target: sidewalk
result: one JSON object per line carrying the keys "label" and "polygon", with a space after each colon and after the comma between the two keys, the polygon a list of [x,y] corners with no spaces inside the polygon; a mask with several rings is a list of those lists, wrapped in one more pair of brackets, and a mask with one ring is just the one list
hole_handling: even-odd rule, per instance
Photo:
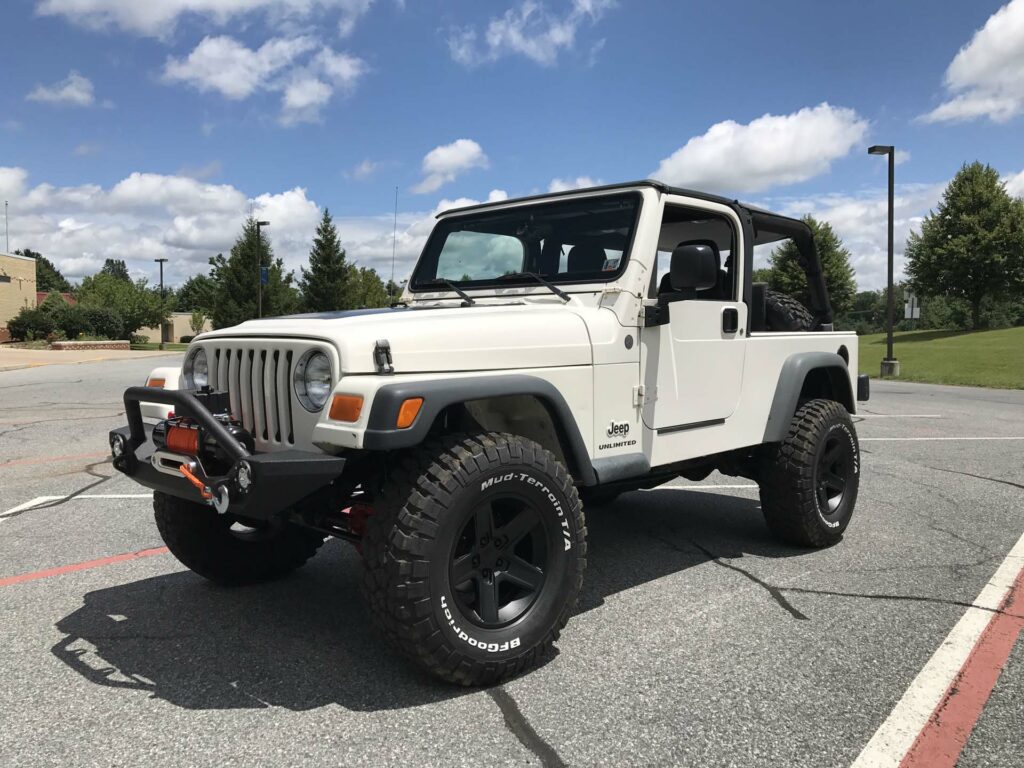
{"label": "sidewalk", "polygon": [[181,353],[166,351],[100,350],[64,350],[60,351],[11,348],[0,345],[0,371],[12,370],[50,365],[73,364],[110,360],[165,356]]}

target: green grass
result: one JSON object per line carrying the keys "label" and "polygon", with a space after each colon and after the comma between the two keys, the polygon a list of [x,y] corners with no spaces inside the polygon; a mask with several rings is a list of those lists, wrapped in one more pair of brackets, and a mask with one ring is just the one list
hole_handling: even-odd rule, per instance
{"label": "green grass", "polygon": [[[1024,326],[990,331],[934,331],[901,332],[894,335],[894,354],[901,364],[900,379],[931,383],[1001,388],[1024,389]],[[886,334],[872,334],[859,338],[859,372],[878,378],[881,362],[886,352]]]}
{"label": "green grass", "polygon": [[[149,343],[132,344],[130,345],[132,350],[148,351],[161,349],[159,343],[153,342],[147,342]],[[165,351],[183,351],[188,348],[188,344],[176,343],[171,343],[169,342],[164,345]]]}

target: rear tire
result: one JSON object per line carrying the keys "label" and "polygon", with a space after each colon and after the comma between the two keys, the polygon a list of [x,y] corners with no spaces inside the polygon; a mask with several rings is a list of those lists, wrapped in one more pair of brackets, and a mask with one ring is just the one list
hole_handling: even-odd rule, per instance
{"label": "rear tire", "polygon": [[392,644],[431,674],[450,682],[468,686],[493,684],[536,666],[547,656],[571,614],[580,591],[586,559],[586,533],[580,500],[565,467],[548,451],[533,441],[509,434],[483,433],[470,435],[449,435],[408,452],[392,470],[368,522],[362,549],[365,564],[364,593],[377,626]]}
{"label": "rear tire", "polygon": [[263,529],[233,530],[233,518],[229,515],[219,515],[212,507],[188,501],[157,491],[154,495],[155,520],[160,534],[171,553],[188,568],[207,579],[223,585],[237,586],[273,580],[284,576],[301,566],[312,557],[324,542],[323,535],[283,522]]}
{"label": "rear tire", "polygon": [[814,318],[807,308],[797,300],[785,294],[770,290],[765,291],[765,323],[768,331],[783,332],[791,332],[808,331],[812,329],[814,324]]}
{"label": "rear tire", "polygon": [[760,494],[762,508],[768,527],[776,537],[788,543],[817,548],[829,546],[839,541],[850,521],[858,494],[860,461],[859,445],[850,415],[841,404],[832,400],[814,399],[801,406],[793,417],[787,435],[781,443],[768,445],[761,465]]}

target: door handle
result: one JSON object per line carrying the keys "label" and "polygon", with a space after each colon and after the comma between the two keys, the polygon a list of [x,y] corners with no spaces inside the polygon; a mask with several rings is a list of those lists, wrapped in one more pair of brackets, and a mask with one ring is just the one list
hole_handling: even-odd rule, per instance
{"label": "door handle", "polygon": [[729,334],[737,333],[738,328],[739,315],[737,309],[733,307],[728,307],[722,310],[722,328],[724,333]]}

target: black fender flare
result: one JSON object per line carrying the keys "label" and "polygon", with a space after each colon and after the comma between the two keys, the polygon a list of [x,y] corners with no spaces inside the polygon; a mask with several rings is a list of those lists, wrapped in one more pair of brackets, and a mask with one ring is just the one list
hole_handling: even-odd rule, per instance
{"label": "black fender flare", "polygon": [[[471,401],[503,396],[526,395],[535,396],[547,409],[566,454],[572,465],[569,469],[583,485],[596,485],[597,478],[579,428],[564,398],[555,386],[545,379],[524,374],[506,374],[412,381],[398,381],[380,386],[374,396],[363,438],[363,449],[385,451],[412,447],[421,443],[440,412],[449,406]],[[421,409],[412,425],[404,430],[395,427],[399,410],[405,399],[423,397]]]}
{"label": "black fender flare", "polygon": [[769,413],[762,442],[779,442],[784,439],[791,420],[798,407],[800,394],[808,375],[815,370],[825,370],[829,375],[835,399],[844,405],[851,414],[857,412],[847,362],[837,353],[818,351],[791,354],[782,366]]}

